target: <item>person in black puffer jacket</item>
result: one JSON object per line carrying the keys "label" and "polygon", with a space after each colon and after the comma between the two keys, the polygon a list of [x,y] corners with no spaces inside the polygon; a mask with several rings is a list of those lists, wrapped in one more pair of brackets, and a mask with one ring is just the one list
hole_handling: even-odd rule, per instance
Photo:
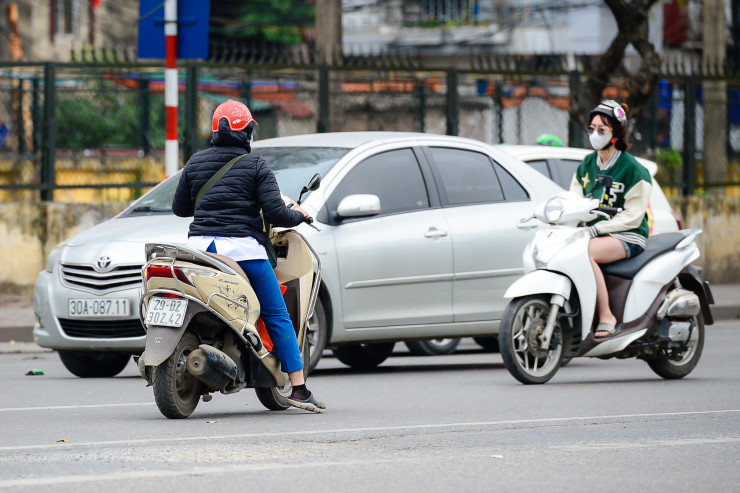
{"label": "person in black puffer jacket", "polygon": [[[247,275],[261,306],[261,315],[272,341],[283,370],[289,375],[293,390],[288,403],[296,407],[314,412],[324,412],[325,406],[306,388],[303,372],[303,367],[297,340],[277,279],[270,263],[264,246],[268,240],[263,233],[262,211],[265,221],[275,226],[292,227],[304,221],[309,214],[300,207],[287,208],[283,200],[274,174],[263,157],[250,155],[254,127],[257,123],[245,104],[230,100],[217,107],[213,116],[211,148],[196,152],[188,161],[181,175],[172,204],[172,211],[179,217],[194,217],[189,229],[188,245],[194,248],[231,257],[237,262]],[[203,196],[196,207],[196,198],[202,186],[228,162],[243,155]]]}

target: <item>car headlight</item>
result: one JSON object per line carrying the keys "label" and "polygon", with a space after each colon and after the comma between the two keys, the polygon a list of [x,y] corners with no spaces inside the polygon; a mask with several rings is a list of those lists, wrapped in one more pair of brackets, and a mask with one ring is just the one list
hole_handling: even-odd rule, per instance
{"label": "car headlight", "polygon": [[47,272],[52,273],[55,265],[58,261],[66,242],[61,242],[53,248],[49,255],[47,259],[46,268],[45,268]]}
{"label": "car headlight", "polygon": [[559,197],[555,197],[547,202],[544,212],[544,216],[548,223],[553,223],[559,220],[563,213],[565,206],[564,200]]}

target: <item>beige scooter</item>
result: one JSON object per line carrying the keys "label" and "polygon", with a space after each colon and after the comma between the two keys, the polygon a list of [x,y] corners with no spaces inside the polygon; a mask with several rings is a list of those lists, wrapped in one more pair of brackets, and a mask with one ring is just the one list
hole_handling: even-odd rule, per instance
{"label": "beige scooter", "polygon": [[[202,395],[204,403],[210,401],[212,392],[231,394],[246,388],[254,388],[261,403],[270,410],[283,410],[289,407],[287,400],[292,390],[288,375],[283,372],[278,358],[270,352],[272,343],[260,317],[260,305],[245,274],[235,261],[229,258],[174,244],[150,243],[146,245],[146,264],[142,267],[143,290],[140,302],[141,321],[147,331],[145,349],[138,362],[140,373],[153,389],[155,401],[162,414],[169,418],[187,418],[195,409]],[[320,279],[320,259],[301,234],[291,229],[270,234],[277,258],[276,274],[297,336],[305,373],[309,363],[309,322],[317,296]],[[320,180],[316,174],[301,193],[298,203],[305,192],[317,190]]]}

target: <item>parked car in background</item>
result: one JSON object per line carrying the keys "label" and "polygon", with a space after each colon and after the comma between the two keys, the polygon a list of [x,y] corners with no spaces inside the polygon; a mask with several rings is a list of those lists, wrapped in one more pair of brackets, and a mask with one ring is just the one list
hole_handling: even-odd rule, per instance
{"label": "parked car in background", "polygon": [[[590,149],[567,147],[557,147],[537,145],[498,145],[496,147],[525,162],[541,173],[554,181],[567,190],[579,165],[586,156],[594,151]],[[637,157],[638,162],[648,170],[653,180],[653,184],[648,211],[648,220],[650,227],[650,234],[654,234],[677,231],[683,228],[682,222],[672,209],[655,177],[658,168],[655,162]]]}
{"label": "parked car in background", "polygon": [[[531,214],[537,204],[557,194],[561,187],[500,149],[475,140],[431,134],[373,132],[350,132],[293,136],[255,141],[252,152],[264,156],[274,171],[282,192],[294,199],[315,172],[322,176],[321,188],[304,196],[302,206],[314,216],[319,232],[303,224],[297,227],[321,257],[322,270],[321,289],[310,328],[311,368],[316,366],[325,348],[332,348],[338,359],[349,366],[365,368],[377,366],[390,355],[397,341],[425,342],[432,339],[496,336],[505,305],[504,290],[523,273],[521,253],[534,232],[515,227],[521,218]],[[35,284],[34,305],[38,322],[33,332],[37,345],[57,350],[66,368],[81,377],[116,375],[144,346],[145,337],[138,310],[145,242],[186,242],[189,220],[172,215],[171,203],[179,175],[172,176],[142,197],[121,214],[55,247]]]}

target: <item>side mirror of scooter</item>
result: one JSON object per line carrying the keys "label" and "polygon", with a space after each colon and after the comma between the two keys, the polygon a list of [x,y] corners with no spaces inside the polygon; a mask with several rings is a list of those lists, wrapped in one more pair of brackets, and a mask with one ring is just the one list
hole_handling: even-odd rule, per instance
{"label": "side mirror of scooter", "polygon": [[593,197],[597,189],[601,188],[602,195],[612,188],[613,181],[613,177],[606,175],[601,175],[601,174],[596,177],[594,184],[594,187],[589,195]]}
{"label": "side mirror of scooter", "polygon": [[318,189],[321,181],[320,175],[318,173],[314,175],[306,186],[302,187],[299,197],[297,201],[298,205],[301,205],[302,196],[306,193],[310,191],[314,191]]}

